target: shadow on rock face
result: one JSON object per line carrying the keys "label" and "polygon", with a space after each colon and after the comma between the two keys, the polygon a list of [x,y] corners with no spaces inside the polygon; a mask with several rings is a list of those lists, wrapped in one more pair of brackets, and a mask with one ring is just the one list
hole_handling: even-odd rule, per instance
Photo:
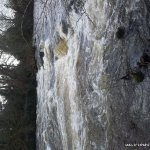
{"label": "shadow on rock face", "polygon": [[63,33],[67,35],[68,33],[69,24],[65,21],[63,19],[62,24],[62,29]]}
{"label": "shadow on rock face", "polygon": [[40,58],[42,66],[43,66],[44,62],[43,58],[44,56],[44,52],[40,52]]}
{"label": "shadow on rock face", "polygon": [[125,28],[123,27],[118,27],[116,34],[116,36],[119,40],[120,39],[124,38],[125,34]]}

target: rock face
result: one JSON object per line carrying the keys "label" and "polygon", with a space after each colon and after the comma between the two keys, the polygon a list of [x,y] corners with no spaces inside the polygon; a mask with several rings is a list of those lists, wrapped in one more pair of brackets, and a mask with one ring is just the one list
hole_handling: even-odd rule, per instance
{"label": "rock face", "polygon": [[[150,70],[149,72],[150,65],[149,61],[150,51],[150,4],[149,0],[137,0],[133,1],[121,0],[77,0],[73,1],[65,0],[64,1],[58,0],[52,1],[48,0],[44,1],[37,0],[35,3],[34,17],[35,15],[34,39],[36,39],[35,44],[37,48],[37,54],[40,50],[40,44],[43,40],[44,50],[43,67],[40,68],[37,74],[38,87],[37,88],[38,99],[37,112],[37,150],[121,150],[130,149],[126,144],[149,144],[150,138],[150,112]],[[128,75],[128,79],[124,78]],[[139,149],[143,149],[142,145]],[[148,56],[145,58],[145,54]]]}
{"label": "rock face", "polygon": [[[122,1],[110,4],[113,7],[109,9],[110,16],[107,16],[110,22],[107,28],[107,40],[109,41],[106,46],[103,59],[104,59],[104,64],[108,63],[105,71],[109,79],[108,83],[111,88],[108,89],[107,100],[107,113],[109,114],[108,121],[108,149],[125,149],[124,144],[129,143],[146,143],[150,140],[150,136],[147,134],[150,130],[149,124],[150,122],[149,118],[150,104],[150,92],[149,94],[150,83],[149,72],[146,68],[137,66],[137,62],[139,62],[140,58],[143,54],[146,49],[149,56],[150,52],[148,39],[150,35],[150,13],[148,9],[149,1],[139,1],[141,0],[132,2]],[[126,74],[130,69],[134,70],[135,68],[141,71],[133,74],[134,78],[129,81],[122,81],[118,80],[119,77]],[[119,26],[124,26],[126,32],[124,38],[119,40],[114,37],[115,30],[110,30],[115,28]],[[116,8],[116,12],[113,14],[114,8]],[[115,21],[109,19],[111,16]],[[149,64],[147,66],[149,69]]]}

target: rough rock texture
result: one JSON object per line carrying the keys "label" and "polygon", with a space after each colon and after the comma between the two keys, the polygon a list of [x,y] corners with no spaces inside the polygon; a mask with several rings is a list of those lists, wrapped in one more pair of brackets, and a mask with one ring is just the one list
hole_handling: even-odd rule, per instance
{"label": "rough rock texture", "polygon": [[[150,72],[149,70],[150,66],[149,62],[150,50],[150,0],[96,0],[67,0],[63,1],[59,0],[53,1],[48,0],[44,1],[37,0],[35,3],[35,35],[37,51],[37,59],[39,58],[38,54],[40,50],[41,43],[46,51],[44,58],[44,65],[39,70],[37,76],[38,85],[37,90],[38,94],[37,117],[37,150],[49,149],[56,150],[124,150],[133,149],[133,147],[127,147],[126,144],[144,144],[150,142],[150,115],[150,91]],[[59,38],[65,39],[65,47],[67,47],[67,53],[56,59],[55,52]],[[135,148],[142,150],[144,148],[136,146]],[[145,52],[148,58],[142,57]]]}
{"label": "rough rock texture", "polygon": [[[121,1],[110,2],[108,7],[109,13],[107,16],[110,21],[108,26],[106,28],[107,32],[106,34],[108,42],[105,49],[104,54],[104,64],[107,63],[107,66],[105,71],[108,76],[109,81],[108,82],[109,87],[107,97],[107,110],[109,115],[108,120],[108,133],[107,131],[108,139],[108,149],[117,150],[121,149],[125,149],[124,144],[127,143],[148,143],[150,140],[149,131],[150,133],[150,125],[149,127],[150,119],[150,91],[149,93],[150,86],[149,69],[140,68],[145,76],[144,80],[142,82],[138,83],[133,79],[125,81],[123,79],[122,81],[118,79],[127,73],[126,72],[130,70],[135,68],[139,70],[139,67],[137,66],[137,62],[139,62],[141,57],[146,50],[149,55],[150,49],[149,47],[150,45],[149,39],[150,35],[150,14],[149,7],[150,1],[140,1],[142,0],[134,1]],[[116,31],[119,26],[124,26],[125,30],[125,37],[122,39],[118,39],[114,36]],[[113,17],[115,19],[109,19]],[[139,148],[143,150],[143,147]],[[110,30],[113,28],[115,30]],[[148,68],[150,67],[148,63]]]}

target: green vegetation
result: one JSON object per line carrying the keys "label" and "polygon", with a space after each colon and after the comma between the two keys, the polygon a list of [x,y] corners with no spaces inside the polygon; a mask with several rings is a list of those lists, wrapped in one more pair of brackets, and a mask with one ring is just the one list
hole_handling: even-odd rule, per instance
{"label": "green vegetation", "polygon": [[135,81],[136,82],[138,83],[143,81],[145,77],[145,75],[140,71],[136,71],[138,72],[132,72],[131,74],[133,78]]}
{"label": "green vegetation", "polygon": [[139,71],[133,70],[132,70],[129,72],[124,76],[119,79],[123,80],[121,79],[125,80],[129,80],[133,79],[136,83],[138,83],[142,82],[145,78],[145,75],[141,72],[143,71],[137,70]]}
{"label": "green vegetation", "polygon": [[146,69],[148,74],[148,69],[150,62],[150,56],[147,54],[149,53],[143,52],[142,56],[140,58],[140,62],[139,60],[136,64],[138,65],[133,69],[130,68],[130,69],[126,75],[121,77],[120,79],[126,80],[130,80],[132,79],[137,83],[143,82],[144,78],[145,80],[146,72],[145,73]]}
{"label": "green vegetation", "polygon": [[0,49],[1,53],[3,53],[11,55],[18,59],[20,63],[17,66],[12,63],[4,63],[4,62],[0,64],[0,95],[8,102],[5,104],[0,103],[0,150],[32,150],[36,149],[35,143],[36,123],[36,70],[37,72],[36,64],[34,56],[34,51],[32,47],[33,22],[33,1],[27,0],[8,0],[8,4],[6,6],[14,10],[15,13],[14,18],[10,18],[1,13],[0,21],[5,23],[6,27],[6,30],[0,33]]}

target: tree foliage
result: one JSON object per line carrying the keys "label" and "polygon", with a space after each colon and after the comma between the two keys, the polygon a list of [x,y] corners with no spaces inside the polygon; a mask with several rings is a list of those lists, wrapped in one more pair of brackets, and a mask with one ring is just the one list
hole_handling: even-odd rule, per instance
{"label": "tree foliage", "polygon": [[6,15],[0,12],[0,22],[7,24],[8,28],[5,28],[5,30],[0,29],[0,49],[1,53],[8,54],[15,57],[19,62],[18,66],[13,63],[0,62],[0,95],[8,102],[5,104],[0,103],[0,150],[31,150],[35,149],[35,144],[36,110],[36,65],[34,55],[34,50],[32,47],[33,22],[33,1],[27,0],[9,0],[5,7],[11,8],[14,12],[14,16],[13,18],[5,16]]}

